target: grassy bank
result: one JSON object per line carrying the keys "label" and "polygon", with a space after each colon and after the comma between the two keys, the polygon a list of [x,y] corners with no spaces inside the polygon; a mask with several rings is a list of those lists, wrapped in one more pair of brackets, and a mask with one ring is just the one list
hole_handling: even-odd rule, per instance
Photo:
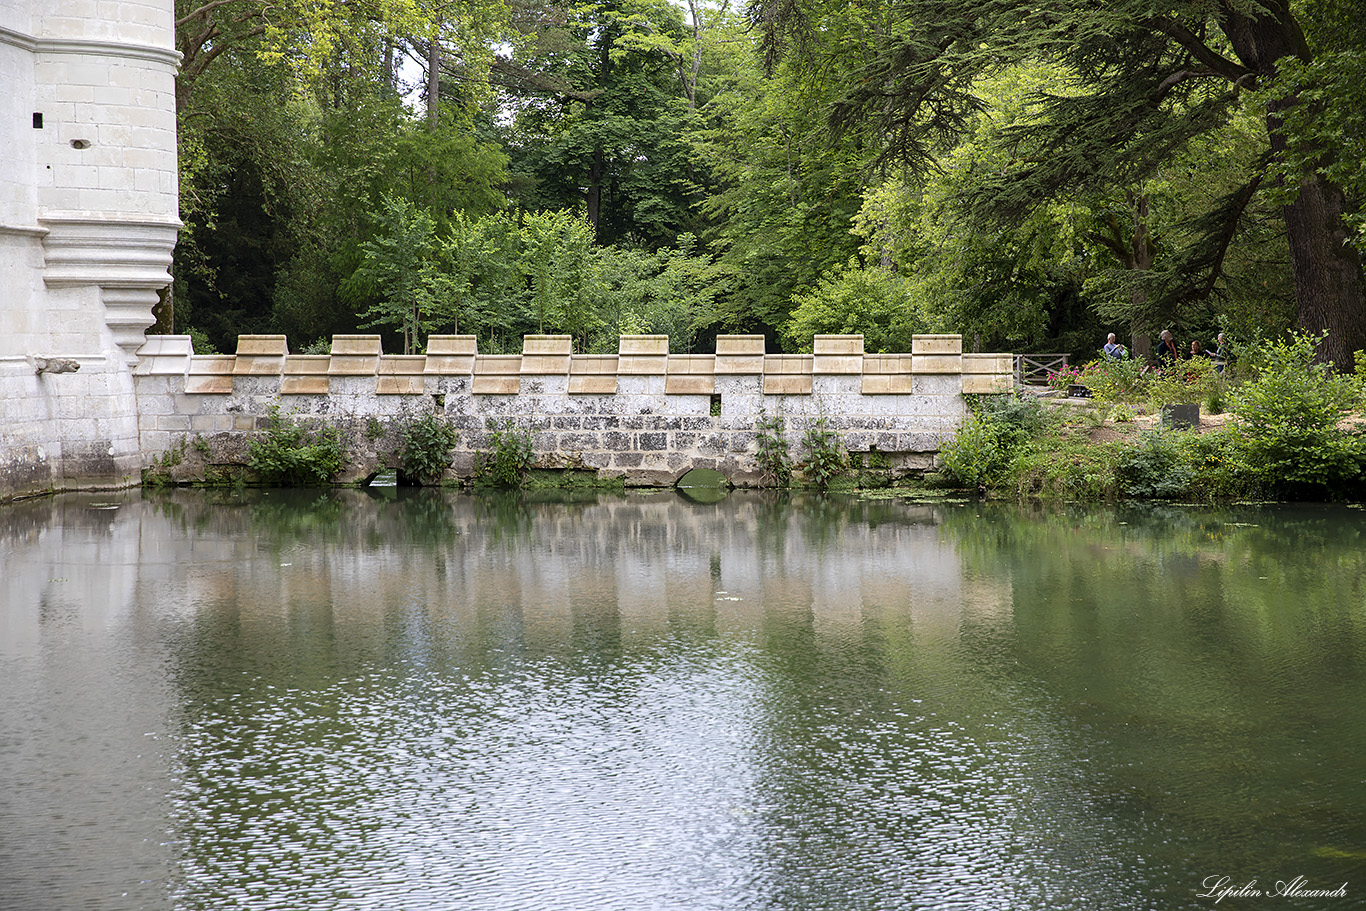
{"label": "grassy bank", "polygon": [[[1265,499],[1344,500],[1366,497],[1366,440],[1355,416],[1363,402],[1363,377],[1338,375],[1312,361],[1315,339],[1302,336],[1247,348],[1236,370],[1218,374],[1207,360],[1187,361],[1160,373],[1130,362],[1098,362],[1081,371],[1080,380],[1093,392],[1092,398],[1047,405],[1036,397],[980,397],[957,438],[941,452],[942,482],[995,496],[1076,500],[1167,499],[1190,501]],[[1166,428],[1157,416],[1163,406],[1178,403],[1199,404],[1202,418],[1195,429]]]}

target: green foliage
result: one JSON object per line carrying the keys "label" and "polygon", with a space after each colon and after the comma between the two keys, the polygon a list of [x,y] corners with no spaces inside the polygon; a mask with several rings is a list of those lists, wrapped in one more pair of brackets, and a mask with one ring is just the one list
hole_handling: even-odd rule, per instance
{"label": "green foliage", "polygon": [[484,480],[493,486],[505,488],[515,488],[520,486],[533,461],[533,451],[530,431],[516,427],[510,417],[501,421],[491,418],[487,422],[491,451],[484,454],[480,469],[480,473]]}
{"label": "green foliage", "polygon": [[1126,358],[1115,360],[1104,358],[1085,365],[1085,383],[1091,390],[1094,398],[1098,404],[1132,403],[1139,399],[1146,386],[1145,365],[1138,358]]}
{"label": "green foliage", "polygon": [[755,424],[758,448],[756,456],[763,480],[771,486],[786,487],[790,484],[793,465],[785,435],[785,422],[781,416],[769,416],[762,413]]}
{"label": "green foliage", "polygon": [[958,486],[982,489],[994,486],[1002,477],[1011,453],[1008,442],[1003,437],[1003,428],[989,416],[974,413],[967,417],[954,437],[942,445],[939,454],[939,466],[950,483]]}
{"label": "green foliage", "polygon": [[1136,445],[1126,450],[1120,457],[1116,466],[1116,478],[1123,494],[1130,497],[1148,499],[1169,499],[1181,497],[1187,493],[1195,477],[1195,473],[1184,457],[1184,449],[1177,440],[1189,435],[1160,431],[1153,431],[1142,435]]}
{"label": "green foliage", "polygon": [[273,406],[270,411],[264,437],[253,440],[248,447],[248,466],[262,483],[273,486],[292,487],[324,486],[331,483],[344,466],[344,452],[339,431],[333,427],[309,427],[287,415],[282,415],[278,406]]}
{"label": "green foliage", "polygon": [[1337,374],[1327,365],[1315,363],[1315,349],[1322,339],[1308,334],[1293,334],[1288,340],[1267,342],[1251,350],[1248,357],[1254,378],[1240,386],[1231,397],[1246,439],[1246,459],[1270,487],[1325,486],[1359,477],[1366,450],[1360,436],[1345,432],[1337,427],[1346,414],[1361,403],[1361,393],[1352,377]]}
{"label": "green foliage", "polygon": [[1018,496],[1075,501],[1095,501],[1112,499],[1116,493],[1115,466],[1118,448],[1111,444],[1092,444],[1084,438],[1061,435],[1033,440],[1017,448],[1006,469],[1003,483],[1014,489]]}
{"label": "green foliage", "polygon": [[439,483],[445,470],[450,466],[452,450],[456,444],[458,435],[456,429],[447,421],[435,414],[427,414],[403,426],[402,435],[401,468],[405,477],[416,481],[422,485],[433,485]]}
{"label": "green foliage", "polygon": [[801,465],[804,474],[822,490],[827,489],[833,481],[848,469],[848,454],[838,433],[829,427],[828,419],[821,417],[812,421],[803,435],[802,442],[807,454]]}
{"label": "green foliage", "polygon": [[1037,399],[1018,399],[1008,396],[981,396],[973,402],[972,410],[955,437],[942,445],[939,456],[941,470],[950,482],[962,486],[982,489],[996,486],[1004,479],[1009,465],[1019,449],[1029,440],[1044,433],[1050,424]]}
{"label": "green foliage", "polygon": [[860,268],[853,260],[845,266],[827,273],[812,289],[794,296],[791,317],[782,328],[791,350],[810,351],[815,334],[861,334],[864,338],[864,350],[873,353],[910,351],[914,334],[927,331],[928,323],[908,295],[904,281],[891,271],[877,268]]}

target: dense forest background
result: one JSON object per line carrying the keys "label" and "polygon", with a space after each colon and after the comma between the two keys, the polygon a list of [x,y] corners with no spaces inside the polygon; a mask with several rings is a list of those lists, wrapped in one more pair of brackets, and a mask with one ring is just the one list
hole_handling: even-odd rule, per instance
{"label": "dense forest background", "polygon": [[238,333],[286,333],[292,351],[319,350],[334,333],[383,332],[386,352],[421,351],[428,333],[475,333],[481,352],[520,351],[523,333],[572,333],[578,352],[615,351],[618,333],[668,333],[673,351],[711,352],[716,333],[764,333],[771,351],[809,351],[814,332],[863,332],[867,351],[909,351],[913,332],[962,332],[967,350],[1056,351],[1092,357],[1111,330],[1145,354],[1158,329],[1209,341],[1218,330],[1245,341],[1295,328],[1328,333],[1321,355],[1345,367],[1366,342],[1360,254],[1366,247],[1366,20],[1356,2],[991,0],[754,0],[744,7],[714,0],[177,0],[182,234],[158,330],[194,334],[197,351],[233,351]]}

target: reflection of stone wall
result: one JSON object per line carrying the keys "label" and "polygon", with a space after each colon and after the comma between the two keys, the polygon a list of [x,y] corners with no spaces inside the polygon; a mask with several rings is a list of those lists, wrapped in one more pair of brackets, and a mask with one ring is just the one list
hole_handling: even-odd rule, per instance
{"label": "reflection of stone wall", "polygon": [[918,624],[954,634],[968,614],[981,618],[1009,610],[1009,589],[964,581],[959,554],[940,534],[941,506],[882,502],[835,505],[773,500],[758,493],[735,493],[716,505],[697,505],[671,492],[602,496],[581,503],[539,502],[441,491],[417,491],[392,499],[339,489],[320,500],[315,494],[268,492],[228,500],[194,491],[118,494],[116,510],[88,495],[19,503],[0,513],[0,543],[10,596],[0,617],[0,653],[9,658],[38,656],[53,633],[115,634],[123,627],[149,624],[161,630],[225,611],[244,629],[275,637],[285,628],[316,629],[318,624],[383,626],[398,619],[413,626],[398,639],[503,623],[512,639],[560,650],[576,623],[610,614],[625,641],[653,639],[677,623],[724,629],[757,629],[776,619],[844,636],[882,611],[914,615]]}
{"label": "reflection of stone wall", "polygon": [[552,468],[582,468],[642,485],[670,484],[692,468],[718,469],[740,484],[758,479],[756,422],[761,416],[783,417],[791,453],[801,455],[801,436],[814,420],[824,419],[852,453],[883,453],[896,470],[922,470],[943,441],[955,433],[964,415],[963,393],[1008,392],[1012,385],[1010,356],[962,354],[959,335],[916,335],[911,354],[864,354],[862,336],[816,336],[812,355],[767,355],[762,336],[720,336],[714,355],[670,355],[667,336],[622,336],[617,355],[572,355],[569,336],[527,336],[522,355],[479,355],[473,336],[432,337],[425,356],[385,356],[378,336],[338,336],[329,355],[290,355],[283,336],[242,336],[235,356],[193,356],[188,337],[149,338],[136,371],[143,449],[150,457],[197,435],[224,451],[240,448],[241,433],[257,429],[273,405],[349,428],[358,443],[357,423],[401,421],[432,412],[442,413],[461,431],[453,470],[462,477],[473,473],[478,453],[489,449],[488,421],[505,419],[531,432],[538,466]]}

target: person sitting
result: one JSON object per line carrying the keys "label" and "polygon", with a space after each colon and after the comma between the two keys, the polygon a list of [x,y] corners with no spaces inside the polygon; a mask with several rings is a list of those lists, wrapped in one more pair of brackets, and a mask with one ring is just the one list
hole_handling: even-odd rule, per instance
{"label": "person sitting", "polygon": [[1201,344],[1198,340],[1192,340],[1191,344],[1190,357],[1192,359],[1209,356],[1210,352],[1204,350]]}
{"label": "person sitting", "polygon": [[1128,356],[1127,349],[1123,346],[1116,343],[1116,335],[1113,333],[1109,333],[1105,344],[1103,347],[1103,351],[1108,360],[1119,360]]}

